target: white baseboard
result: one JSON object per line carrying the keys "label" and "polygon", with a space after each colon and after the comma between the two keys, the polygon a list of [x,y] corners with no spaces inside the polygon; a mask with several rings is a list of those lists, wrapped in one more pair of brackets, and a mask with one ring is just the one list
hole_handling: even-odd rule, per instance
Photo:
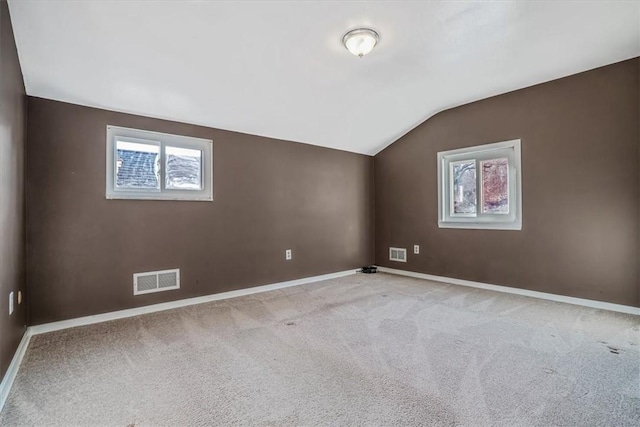
{"label": "white baseboard", "polygon": [[40,334],[74,327],[87,325],[125,318],[182,307],[237,297],[295,286],[342,277],[347,275],[356,274],[356,269],[327,274],[271,284],[203,296],[162,303],[129,309],[61,321],[32,326],[30,327],[32,335]]}
{"label": "white baseboard", "polygon": [[384,267],[378,267],[378,271],[393,274],[434,281],[501,292],[554,301],[618,312],[640,316],[640,308],[612,303],[560,295],[517,288],[458,279],[415,272]]}
{"label": "white baseboard", "polygon": [[[0,385],[0,411],[2,410],[18,371],[31,337],[35,335],[80,326],[87,325],[125,318],[182,307],[248,295],[342,277],[354,274],[358,271],[354,269],[345,271],[310,277],[244,289],[163,303],[96,315],[33,326],[27,328],[9,367]],[[528,290],[427,274],[382,267],[378,267],[378,271],[387,273],[464,286],[520,295],[537,298],[636,315],[640,315],[640,308],[604,302]]]}
{"label": "white baseboard", "polygon": [[31,336],[31,332],[30,328],[27,328],[16,351],[0,385],[0,411],[1,411],[8,397],[11,388],[16,377],[21,363],[29,343]]}
{"label": "white baseboard", "polygon": [[125,318],[182,307],[259,293],[322,281],[355,274],[357,269],[304,278],[283,282],[209,295],[140,307],[96,315],[32,326],[27,329],[7,371],[0,385],[0,411],[2,410],[10,391],[29,343],[31,336],[79,326],[87,325]]}

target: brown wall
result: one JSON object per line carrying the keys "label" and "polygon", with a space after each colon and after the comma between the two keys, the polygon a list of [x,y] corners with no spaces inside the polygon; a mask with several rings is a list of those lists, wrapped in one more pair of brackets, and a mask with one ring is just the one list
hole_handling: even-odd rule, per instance
{"label": "brown wall", "polygon": [[[290,142],[95,109],[36,98],[28,98],[27,191],[27,256],[30,323],[36,324],[242,288],[353,268],[373,262],[374,160],[370,157]],[[375,157],[375,255],[378,265],[618,303],[640,306],[639,269],[640,60],[635,59],[445,111],[428,120]],[[109,124],[214,139],[214,202],[128,201],[105,199],[105,126]],[[523,173],[523,230],[513,231],[438,229],[437,222],[436,152],[444,150],[518,138],[522,139]],[[131,280],[134,272],[181,267],[182,290],[133,297]],[[409,263],[403,264],[388,262],[388,246],[409,247]],[[284,249],[293,248],[293,261],[284,261]],[[421,255],[411,255],[412,244],[421,244]]]}
{"label": "brown wall", "polygon": [[[433,117],[375,156],[376,240],[376,261],[378,265],[437,275],[490,283],[635,306],[640,306],[638,233],[639,229],[639,70],[638,58],[448,110]],[[437,223],[437,152],[452,149],[518,138],[522,139],[523,197],[523,227],[521,231],[439,229]],[[407,264],[388,261],[388,246],[407,247],[409,252]],[[421,244],[421,255],[412,255],[413,244]]]}
{"label": "brown wall", "polygon": [[[331,149],[113,112],[30,97],[28,101],[27,186],[27,251],[30,324],[37,324],[122,309],[351,269],[373,262],[373,158]],[[108,124],[212,139],[214,143],[214,202],[197,202],[105,200],[105,129]],[[181,268],[181,290],[133,297],[132,273],[169,268]],[[293,260],[285,262],[284,251],[289,248],[293,250]]]}
{"label": "brown wall", "polygon": [[[6,1],[2,0],[0,4],[0,381],[8,367],[25,330],[27,312],[25,303],[17,304],[17,291],[25,291],[24,269],[25,265],[24,231],[24,155],[25,107],[25,92]],[[14,294],[15,312],[9,317],[9,294],[12,290]]]}

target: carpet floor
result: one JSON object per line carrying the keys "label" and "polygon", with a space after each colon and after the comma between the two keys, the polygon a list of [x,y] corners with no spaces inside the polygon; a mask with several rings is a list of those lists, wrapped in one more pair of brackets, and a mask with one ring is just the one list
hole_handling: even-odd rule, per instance
{"label": "carpet floor", "polygon": [[605,426],[640,426],[640,317],[536,299],[379,273],[375,275],[358,274],[328,281],[34,336],[0,418],[1,426],[95,426],[332,425]]}

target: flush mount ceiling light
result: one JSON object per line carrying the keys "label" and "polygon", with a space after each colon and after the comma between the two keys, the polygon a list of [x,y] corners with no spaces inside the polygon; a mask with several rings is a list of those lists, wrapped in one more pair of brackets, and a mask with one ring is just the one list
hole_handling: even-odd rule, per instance
{"label": "flush mount ceiling light", "polygon": [[350,31],[345,34],[342,39],[342,42],[348,51],[361,58],[372,51],[379,41],[379,34],[374,30],[367,28],[358,28]]}

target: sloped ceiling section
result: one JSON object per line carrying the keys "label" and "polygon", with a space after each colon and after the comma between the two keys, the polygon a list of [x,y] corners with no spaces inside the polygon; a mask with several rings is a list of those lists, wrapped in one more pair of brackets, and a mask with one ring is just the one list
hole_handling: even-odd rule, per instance
{"label": "sloped ceiling section", "polygon": [[[616,62],[640,55],[640,3],[634,1],[470,2],[268,2],[86,1],[9,1],[28,95],[283,139],[373,155],[434,114],[451,107]],[[346,30],[367,25],[381,33],[380,45],[362,60],[349,54],[340,43]]]}

